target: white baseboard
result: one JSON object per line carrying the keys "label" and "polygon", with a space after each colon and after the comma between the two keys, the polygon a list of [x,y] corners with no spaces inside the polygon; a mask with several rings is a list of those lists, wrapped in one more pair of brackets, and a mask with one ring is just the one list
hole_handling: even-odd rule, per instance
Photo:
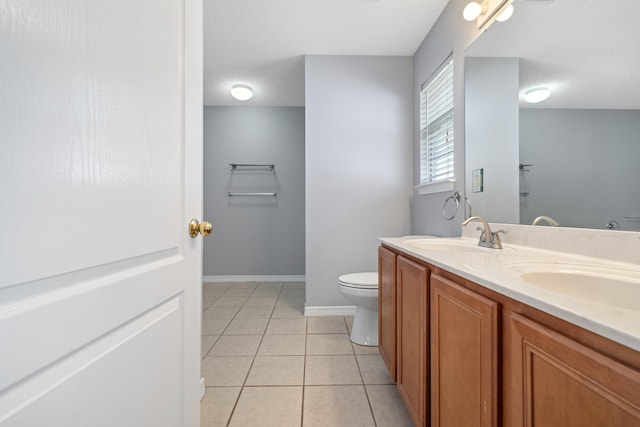
{"label": "white baseboard", "polygon": [[305,305],[305,310],[304,314],[306,317],[323,316],[353,316],[356,310],[356,306],[309,306]]}
{"label": "white baseboard", "polygon": [[202,281],[205,282],[244,282],[300,282],[300,281],[304,282],[307,278],[303,275],[296,275],[274,276],[255,276],[247,275],[243,276],[237,275],[232,275],[228,276],[202,276]]}
{"label": "white baseboard", "polygon": [[200,382],[200,386],[201,398],[200,400],[204,399],[206,392],[205,380],[204,377],[201,377]]}

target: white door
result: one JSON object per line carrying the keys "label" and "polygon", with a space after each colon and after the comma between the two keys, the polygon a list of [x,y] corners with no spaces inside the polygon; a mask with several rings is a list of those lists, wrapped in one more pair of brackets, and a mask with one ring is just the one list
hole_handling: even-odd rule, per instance
{"label": "white door", "polygon": [[187,234],[188,221],[202,213],[202,0],[0,0],[0,426],[193,426],[199,423],[201,264],[202,237],[191,239]]}

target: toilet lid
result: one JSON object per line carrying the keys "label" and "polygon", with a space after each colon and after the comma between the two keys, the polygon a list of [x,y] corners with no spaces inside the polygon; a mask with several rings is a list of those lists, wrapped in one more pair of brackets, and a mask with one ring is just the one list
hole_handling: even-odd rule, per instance
{"label": "toilet lid", "polygon": [[378,272],[366,272],[364,273],[355,273],[343,275],[338,278],[338,283],[345,286],[356,288],[378,288]]}

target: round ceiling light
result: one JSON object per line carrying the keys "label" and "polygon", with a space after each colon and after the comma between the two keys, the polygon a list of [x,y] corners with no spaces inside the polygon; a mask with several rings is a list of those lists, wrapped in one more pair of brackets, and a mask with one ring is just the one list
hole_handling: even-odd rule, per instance
{"label": "round ceiling light", "polygon": [[551,91],[546,87],[538,87],[527,90],[523,98],[525,102],[530,103],[538,103],[543,101],[547,99],[551,95]]}
{"label": "round ceiling light", "polygon": [[246,101],[252,98],[253,92],[251,86],[243,84],[234,84],[231,90],[231,95],[236,99],[240,101]]}

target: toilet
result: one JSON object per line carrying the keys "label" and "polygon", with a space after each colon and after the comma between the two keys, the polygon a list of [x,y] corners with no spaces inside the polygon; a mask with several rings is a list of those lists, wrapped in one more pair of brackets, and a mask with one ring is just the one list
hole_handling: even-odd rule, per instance
{"label": "toilet", "polygon": [[367,346],[378,346],[378,272],[366,272],[364,273],[355,273],[343,275],[338,278],[338,289],[344,297],[356,306],[356,310],[350,336],[351,341],[357,344]]}

